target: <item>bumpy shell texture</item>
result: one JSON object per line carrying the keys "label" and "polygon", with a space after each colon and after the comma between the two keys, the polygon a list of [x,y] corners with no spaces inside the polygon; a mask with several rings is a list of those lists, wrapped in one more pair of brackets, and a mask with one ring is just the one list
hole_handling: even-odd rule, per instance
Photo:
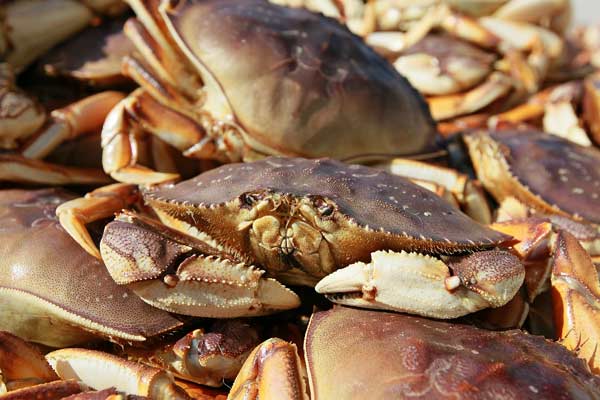
{"label": "bumpy shell texture", "polygon": [[349,219],[359,226],[366,232],[378,231],[392,235],[410,237],[422,242],[440,243],[440,247],[466,249],[495,246],[510,241],[510,237],[487,228],[475,222],[434,194],[413,184],[406,179],[372,168],[356,165],[349,165],[330,159],[311,160],[299,158],[272,158],[250,163],[229,164],[206,172],[193,179],[147,194],[146,198],[153,202],[166,202],[187,207],[200,207],[209,210],[240,199],[240,195],[252,193],[285,195],[295,199],[309,198],[329,200],[335,204],[336,211],[331,218]]}
{"label": "bumpy shell texture", "polygon": [[328,156],[340,159],[363,154],[407,154],[428,151],[434,149],[435,126],[424,99],[391,65],[345,27],[334,20],[302,9],[292,9],[271,4],[264,0],[237,1],[227,0],[181,1],[165,15],[175,35],[193,56],[196,62],[204,65],[217,80],[231,105],[237,121],[254,140],[284,154],[312,157]]}
{"label": "bumpy shell texture", "polygon": [[482,330],[469,326],[452,324],[392,313],[337,307],[332,310],[313,314],[305,340],[305,351],[313,400],[340,399],[381,399],[404,398],[431,399],[595,399],[600,398],[600,379],[589,372],[584,362],[560,345],[519,331],[495,332]]}

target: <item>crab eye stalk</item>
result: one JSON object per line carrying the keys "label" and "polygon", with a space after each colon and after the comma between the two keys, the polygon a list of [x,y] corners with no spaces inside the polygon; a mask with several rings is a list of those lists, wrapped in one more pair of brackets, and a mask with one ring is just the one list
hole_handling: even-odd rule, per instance
{"label": "crab eye stalk", "polygon": [[334,210],[334,206],[325,201],[325,200],[321,198],[317,198],[313,201],[315,207],[317,211],[321,217],[331,217],[333,214]]}
{"label": "crab eye stalk", "polygon": [[243,207],[252,207],[261,200],[262,197],[258,194],[254,193],[245,193],[240,196],[240,201]]}

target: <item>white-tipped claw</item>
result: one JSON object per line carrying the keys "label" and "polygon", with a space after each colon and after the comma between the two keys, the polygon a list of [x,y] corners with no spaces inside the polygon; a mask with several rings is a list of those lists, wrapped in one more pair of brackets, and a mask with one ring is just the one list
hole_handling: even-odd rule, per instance
{"label": "white-tipped claw", "polygon": [[322,279],[316,286],[316,291],[325,295],[336,303],[364,308],[383,309],[410,313],[429,317],[447,319],[456,318],[491,306],[483,297],[460,284],[460,278],[451,275],[447,266],[441,260],[428,256],[415,253],[378,251],[371,254],[373,260],[368,264],[359,262],[337,271]]}

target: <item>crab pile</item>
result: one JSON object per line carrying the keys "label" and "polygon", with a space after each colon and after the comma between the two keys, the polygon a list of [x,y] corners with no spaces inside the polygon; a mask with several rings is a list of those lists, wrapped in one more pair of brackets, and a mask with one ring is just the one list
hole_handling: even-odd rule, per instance
{"label": "crab pile", "polygon": [[391,398],[526,399],[600,399],[600,34],[598,27],[572,27],[569,0],[186,0],[11,0],[0,2],[0,340],[0,399],[387,399]]}

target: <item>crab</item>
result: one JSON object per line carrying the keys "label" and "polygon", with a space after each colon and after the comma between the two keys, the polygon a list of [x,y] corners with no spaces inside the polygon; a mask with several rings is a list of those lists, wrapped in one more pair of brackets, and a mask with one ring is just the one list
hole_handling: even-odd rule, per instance
{"label": "crab", "polygon": [[0,3],[0,57],[14,67],[16,71],[20,72],[36,59],[57,44],[77,33],[91,23],[97,15],[114,15],[122,13],[126,8],[125,4],[120,0],[95,0],[75,1],[53,0],[11,0]]}
{"label": "crab", "polygon": [[172,1],[146,2],[131,0],[130,4],[138,17],[125,23],[125,31],[141,55],[126,58],[123,68],[141,87],[117,105],[108,116],[103,129],[104,170],[119,182],[154,184],[178,179],[177,174],[156,172],[141,165],[135,151],[139,136],[131,133],[142,131],[158,137],[190,157],[230,162],[255,159],[269,155],[316,157],[328,156],[340,159],[424,153],[435,150],[435,126],[424,100],[388,63],[336,21],[301,9],[292,9],[271,4],[266,1]]}
{"label": "crab", "polygon": [[250,355],[231,389],[229,400],[274,398],[285,399],[378,399],[401,398],[444,399],[451,397],[469,399],[536,399],[541,398],[594,399],[599,397],[600,378],[591,373],[583,361],[560,345],[518,330],[492,332],[465,325],[436,321],[395,313],[335,307],[331,310],[317,312],[311,317],[304,344],[304,359],[306,364],[307,378],[295,346],[279,339],[271,339],[262,344]]}
{"label": "crab", "polygon": [[464,139],[479,179],[492,196],[501,204],[508,197],[514,198],[529,208],[541,214],[557,215],[590,224],[597,228],[600,222],[600,151],[591,147],[583,147],[561,138],[533,130],[507,130],[503,131],[476,131],[465,135]]}
{"label": "crab", "polygon": [[[570,18],[569,1],[539,0],[498,1],[486,2],[432,0],[428,1],[412,1],[376,0],[358,8],[352,0],[335,2],[336,7],[322,7],[321,11],[338,18],[357,33],[365,37],[366,42],[388,59],[426,96],[434,119],[443,121],[484,109],[489,106],[498,107],[501,99],[506,104],[513,104],[538,91],[549,74],[570,62],[565,51],[564,29]],[[297,6],[301,4],[313,10],[316,6],[312,1],[279,1],[277,2]]]}
{"label": "crab", "polygon": [[287,284],[311,286],[327,275],[328,285],[321,281],[321,290],[336,298],[333,292],[349,292],[336,297],[351,300],[357,292],[356,285],[364,276],[332,272],[351,263],[368,260],[373,252],[383,282],[370,292],[371,298],[366,306],[394,308],[440,318],[454,318],[489,306],[498,307],[510,300],[523,281],[524,269],[519,260],[506,250],[512,239],[473,221],[434,194],[402,178],[372,168],[345,164],[329,159],[269,158],[261,161],[225,165],[178,184],[144,192],[143,199],[164,225],[140,214],[124,212],[106,226],[98,251],[86,232],[84,223],[109,215],[123,206],[118,194],[111,198],[116,189],[127,195],[127,186],[111,187],[62,205],[57,210],[61,223],[91,253],[102,258],[117,283],[126,285],[149,304],[172,312],[207,317],[230,317],[256,315],[299,306],[299,298],[271,277]]}
{"label": "crab", "polygon": [[[35,357],[30,358],[27,345],[23,349],[13,334],[23,339],[51,347],[60,347],[95,344],[103,340],[114,342],[120,354],[183,379],[205,385],[220,387],[224,379],[234,379],[246,357],[260,341],[258,326],[239,320],[214,321],[210,325],[197,322],[185,326],[179,319],[146,304],[126,288],[115,284],[102,264],[88,254],[70,238],[57,221],[54,211],[57,205],[75,196],[54,188],[33,191],[5,190],[0,192],[0,253],[2,260],[0,264],[0,329],[8,332],[0,335],[0,374],[8,391],[52,380],[48,375],[40,375],[40,380],[20,378],[23,363],[38,370]],[[13,351],[26,360],[11,367],[2,364],[14,361],[13,354],[3,354],[5,348]]]}

